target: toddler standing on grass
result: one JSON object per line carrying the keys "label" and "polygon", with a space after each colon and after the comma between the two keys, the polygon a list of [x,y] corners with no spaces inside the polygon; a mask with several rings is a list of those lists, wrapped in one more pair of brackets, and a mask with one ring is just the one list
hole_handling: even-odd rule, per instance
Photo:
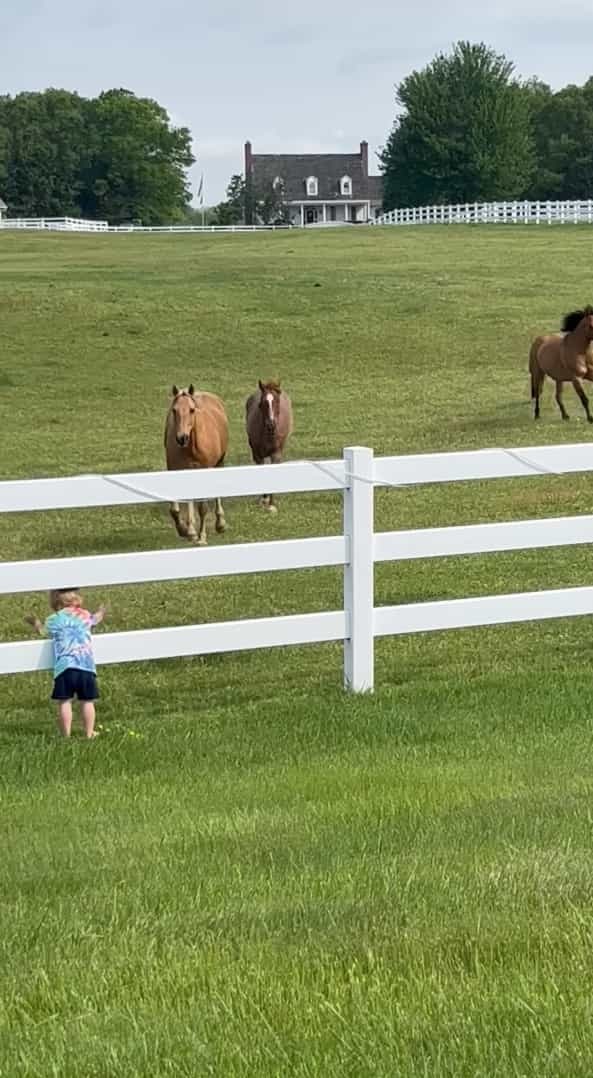
{"label": "toddler standing on grass", "polygon": [[25,619],[39,635],[50,636],[54,651],[54,684],[51,698],[57,702],[60,731],[66,737],[70,737],[72,722],[72,700],[76,696],[80,704],[82,722],[87,739],[95,737],[95,701],[99,695],[91,634],[91,628],[102,622],[106,610],[102,604],[94,615],[84,608],[81,595],[75,589],[60,589],[49,592],[49,603],[54,612],[46,620],[44,625],[34,614]]}

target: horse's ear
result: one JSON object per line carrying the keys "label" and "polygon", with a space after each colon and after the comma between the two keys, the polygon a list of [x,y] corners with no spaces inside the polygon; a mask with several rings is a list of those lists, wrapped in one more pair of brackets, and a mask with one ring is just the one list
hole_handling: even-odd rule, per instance
{"label": "horse's ear", "polygon": [[178,386],[174,385],[172,387],[172,395],[174,398],[178,396],[179,392]]}
{"label": "horse's ear", "polygon": [[195,389],[193,383],[190,383],[188,390],[189,395],[194,395]]}
{"label": "horse's ear", "polygon": [[262,393],[266,390],[265,389],[264,385],[260,379],[258,382],[258,384],[259,388]]}

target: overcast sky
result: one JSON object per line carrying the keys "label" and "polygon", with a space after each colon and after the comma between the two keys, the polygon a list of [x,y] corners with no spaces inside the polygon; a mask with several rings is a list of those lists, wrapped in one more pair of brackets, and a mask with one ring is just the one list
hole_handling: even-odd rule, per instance
{"label": "overcast sky", "polygon": [[6,0],[0,27],[0,89],[8,93],[59,86],[90,96],[110,87],[123,87],[156,99],[166,107],[175,123],[187,125],[192,131],[197,164],[191,172],[194,191],[203,169],[208,204],[222,198],[230,174],[242,170],[242,145],[250,137],[255,152],[330,152],[356,150],[361,139],[367,138],[371,149],[371,169],[375,172],[374,153],[383,144],[394,117],[394,87],[411,69],[420,67],[459,38],[483,40],[513,59],[521,76],[537,75],[557,88],[569,82],[583,82],[593,71],[591,51],[592,0],[495,0],[482,12],[480,0],[420,0],[400,4],[395,0],[320,0],[316,3],[283,5],[276,0],[19,0],[14,5]]}

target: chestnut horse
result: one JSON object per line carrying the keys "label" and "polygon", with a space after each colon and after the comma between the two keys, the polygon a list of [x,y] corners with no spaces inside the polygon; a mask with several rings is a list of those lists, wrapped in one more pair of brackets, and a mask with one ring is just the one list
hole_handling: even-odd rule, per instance
{"label": "chestnut horse", "polygon": [[[193,384],[187,389],[179,389],[173,385],[172,394],[173,398],[166,419],[164,439],[167,470],[221,467],[224,463],[228,442],[228,422],[223,402],[216,396],[206,392],[195,391]],[[186,522],[182,521],[179,503],[175,502],[169,507],[178,535],[205,546],[207,542],[206,524],[207,502],[201,500],[198,504],[200,521],[199,533],[196,532],[194,501],[188,501]],[[226,525],[222,501],[216,498],[216,532],[224,532]]]}
{"label": "chestnut horse", "polygon": [[[293,428],[292,405],[289,397],[282,389],[278,381],[270,381],[266,383],[259,381],[258,391],[249,396],[246,402],[246,431],[254,463],[263,464],[268,460],[273,464],[281,461],[285,444]],[[264,495],[260,502],[270,513],[277,513],[273,495]]]}
{"label": "chestnut horse", "polygon": [[583,406],[589,423],[593,422],[588,400],[582,385],[582,380],[593,381],[593,307],[588,306],[582,310],[572,312],[564,317],[561,333],[539,336],[532,342],[529,359],[529,368],[531,379],[531,397],[534,402],[534,419],[540,419],[540,397],[546,375],[556,382],[555,398],[564,421],[569,417],[562,400],[563,383],[571,382]]}

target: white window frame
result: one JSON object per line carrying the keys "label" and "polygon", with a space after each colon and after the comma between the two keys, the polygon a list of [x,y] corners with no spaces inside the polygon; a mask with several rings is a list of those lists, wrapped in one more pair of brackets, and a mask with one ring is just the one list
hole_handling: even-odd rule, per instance
{"label": "white window frame", "polygon": [[350,176],[345,175],[341,178],[340,183],[340,192],[343,197],[352,197],[352,180]]}
{"label": "white window frame", "polygon": [[316,176],[309,176],[306,180],[306,191],[307,197],[318,197],[318,180]]}

